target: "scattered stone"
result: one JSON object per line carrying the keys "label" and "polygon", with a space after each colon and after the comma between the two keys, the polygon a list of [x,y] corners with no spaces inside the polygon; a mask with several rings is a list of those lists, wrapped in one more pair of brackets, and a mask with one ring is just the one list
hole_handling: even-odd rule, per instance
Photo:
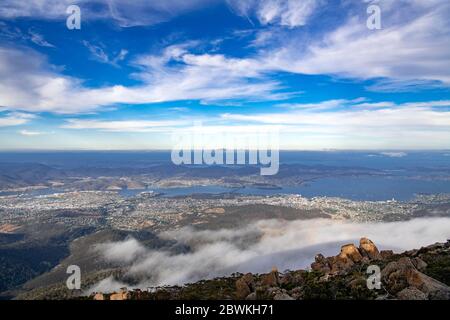
{"label": "scattered stone", "polygon": [[249,294],[245,299],[248,300],[253,300],[251,301],[256,300],[257,300],[257,297],[256,292],[253,292]]}
{"label": "scattered stone", "polygon": [[327,259],[321,254],[317,254],[315,257],[315,262],[311,264],[311,268],[313,271],[317,271],[327,274],[331,271],[330,265]]}
{"label": "scattered stone", "polygon": [[296,300],[301,299],[302,295],[303,295],[302,290],[302,288],[301,287],[297,287],[293,289],[290,292],[290,296],[294,299]]}
{"label": "scattered stone", "polygon": [[407,287],[398,293],[396,296],[399,300],[427,300],[427,295],[416,288],[414,287]]}
{"label": "scattered stone", "polygon": [[380,252],[380,256],[383,260],[391,258],[393,255],[394,257],[394,252],[391,250],[381,250]]}
{"label": "scattered stone", "polygon": [[105,300],[105,297],[103,293],[97,293],[93,296],[93,300]]}
{"label": "scattered stone", "polygon": [[276,300],[295,300],[295,299],[291,297],[291,296],[286,293],[279,293],[275,295],[273,299]]}
{"label": "scattered stone", "polygon": [[119,292],[111,294],[110,296],[110,300],[126,300],[130,299],[131,293],[126,289],[128,288],[121,288],[119,291]]}

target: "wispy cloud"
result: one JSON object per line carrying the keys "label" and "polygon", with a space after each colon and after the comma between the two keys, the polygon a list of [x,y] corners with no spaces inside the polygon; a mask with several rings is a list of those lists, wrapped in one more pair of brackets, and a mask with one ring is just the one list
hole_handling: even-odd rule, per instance
{"label": "wispy cloud", "polygon": [[262,25],[275,24],[292,28],[305,25],[310,17],[310,16],[314,14],[317,8],[325,4],[326,0],[227,0],[228,4],[239,14],[249,19],[255,17]]}
{"label": "wispy cloud", "polygon": [[28,130],[20,130],[19,133],[20,135],[25,136],[38,136],[52,134],[49,132],[38,131]]}
{"label": "wispy cloud", "polygon": [[[448,35],[450,28],[448,17],[450,13],[450,4],[446,1],[439,0],[425,5],[416,1],[412,2],[401,1],[389,2],[393,11],[384,6],[383,17],[385,23],[383,29],[374,31],[366,29],[365,20],[355,16],[350,18],[345,24],[306,45],[304,49],[299,48],[299,43],[295,38],[286,40],[288,44],[269,53],[266,58],[262,58],[266,64],[276,69],[290,72],[306,74],[330,74],[348,78],[365,79],[387,78],[391,80],[388,87],[385,79],[380,85],[371,86],[372,91],[380,87],[385,91],[390,88],[395,91],[399,88],[405,90],[408,84],[415,83],[415,89],[420,83],[428,86],[430,82],[437,81],[450,86],[450,72],[448,66],[450,62],[450,39]],[[395,9],[402,10],[402,15],[394,15]]]}
{"label": "wispy cloud", "polygon": [[404,152],[385,152],[381,153],[381,155],[393,158],[399,158],[406,157],[408,154]]}
{"label": "wispy cloud", "polygon": [[32,28],[27,31],[24,31],[18,27],[14,26],[10,26],[10,25],[0,21],[0,37],[10,40],[25,42],[30,42],[41,47],[55,48],[55,46],[47,41],[44,36]]}
{"label": "wispy cloud", "polygon": [[29,34],[30,40],[37,45],[41,46],[42,47],[49,47],[53,48],[55,46],[45,40],[44,36],[38,33],[34,30],[30,29],[28,32]]}
{"label": "wispy cloud", "polygon": [[[29,111],[48,111],[58,113],[78,113],[87,112],[102,107],[120,103],[139,104],[183,100],[203,100],[208,101],[238,99],[269,100],[286,98],[288,94],[275,92],[281,88],[279,82],[266,78],[250,61],[228,58],[222,55],[197,55],[187,52],[183,47],[171,46],[158,56],[152,55],[142,56],[134,62],[142,71],[133,75],[144,83],[130,88],[120,85],[98,88],[85,88],[80,79],[61,75],[54,71],[56,67],[48,64],[43,56],[29,49],[23,50],[0,47],[0,64],[6,66],[0,70],[0,104],[12,109],[19,109]],[[98,52],[98,57],[103,57],[104,61],[110,59]],[[25,61],[19,65],[15,61]]]}
{"label": "wispy cloud", "polygon": [[66,124],[62,125],[61,128],[70,129],[86,129],[115,132],[172,132],[176,126],[177,127],[189,125],[191,122],[180,120],[165,120],[157,121],[135,120],[118,120],[114,121],[98,120],[91,120],[69,119]]}
{"label": "wispy cloud", "polygon": [[118,63],[124,60],[128,54],[128,50],[124,49],[121,49],[117,54],[109,56],[101,46],[92,44],[87,41],[84,40],[82,43],[89,51],[93,59],[100,62],[112,65],[112,66],[119,67]]}
{"label": "wispy cloud", "polygon": [[[305,149],[316,148],[373,149],[386,147],[387,148],[403,149],[410,148],[445,149],[450,142],[450,113],[442,106],[448,106],[450,101],[420,102],[397,104],[391,102],[351,104],[340,107],[338,103],[333,101],[329,103],[307,104],[305,108],[295,105],[293,110],[258,114],[235,114],[228,113],[222,114],[222,119],[238,123],[273,125],[280,125],[282,135],[295,134],[296,139],[290,142],[289,148]],[[288,143],[285,136],[284,143]],[[315,105],[319,109],[314,109]]]}
{"label": "wispy cloud", "polygon": [[6,114],[6,116],[0,116],[0,127],[13,126],[17,126],[25,124],[35,118],[32,114],[14,112]]}
{"label": "wispy cloud", "polygon": [[361,97],[353,100],[341,99],[323,101],[315,103],[288,103],[276,105],[280,107],[296,110],[302,110],[319,111],[343,109],[346,110],[354,110],[383,108],[387,109],[400,108],[431,108],[450,107],[450,100],[443,100],[419,102],[396,103],[388,101],[372,102],[365,98]]}
{"label": "wispy cloud", "polygon": [[[211,0],[192,0],[188,1],[180,0],[150,1],[101,0],[78,0],[76,4],[82,8],[83,15],[83,19],[92,20],[104,20],[111,19],[119,25],[125,27],[152,25],[166,21],[180,15],[202,7],[210,5],[219,1]],[[3,0],[0,4],[0,17],[8,19],[12,19],[22,17],[26,17],[38,19],[64,19],[67,17],[66,10],[68,6],[74,4],[73,0],[31,0],[24,2],[12,0]]]}

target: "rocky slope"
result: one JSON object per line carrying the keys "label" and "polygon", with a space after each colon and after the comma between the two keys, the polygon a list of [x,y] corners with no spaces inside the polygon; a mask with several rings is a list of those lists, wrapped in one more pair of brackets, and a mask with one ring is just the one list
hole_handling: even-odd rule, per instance
{"label": "rocky slope", "polygon": [[[391,251],[379,251],[373,242],[366,238],[362,238],[358,247],[353,244],[343,245],[338,256],[326,257],[320,254],[317,255],[309,270],[288,271],[281,273],[274,269],[269,274],[235,274],[229,277],[207,280],[179,287],[171,287],[157,288],[151,291],[144,291],[138,290],[128,291],[124,289],[117,293],[97,293],[85,298],[99,300],[109,300],[139,299],[146,300],[181,299],[223,299],[268,300],[323,299],[388,299],[411,300],[450,300],[450,240],[446,243],[439,243],[416,250],[412,250],[399,254],[395,254]],[[378,279],[376,274],[368,273],[368,268],[380,271]],[[376,284],[379,278],[379,286],[369,290],[370,284]]]}

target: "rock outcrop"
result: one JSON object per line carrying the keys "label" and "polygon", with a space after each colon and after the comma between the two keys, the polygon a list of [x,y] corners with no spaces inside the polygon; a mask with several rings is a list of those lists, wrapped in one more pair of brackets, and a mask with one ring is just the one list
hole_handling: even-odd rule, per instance
{"label": "rock outcrop", "polygon": [[408,288],[410,289],[414,288],[420,291],[429,299],[434,299],[445,300],[450,299],[450,287],[434,279],[419,271],[412,261],[409,257],[403,257],[396,261],[390,262],[381,272],[382,279],[389,289],[392,294],[404,296],[404,294],[399,293]]}
{"label": "rock outcrop", "polygon": [[[306,298],[317,293],[311,293],[317,284],[320,298],[320,290],[327,289],[333,282],[340,283],[344,280],[345,287],[341,289],[375,299],[423,300],[430,299],[450,299],[450,287],[443,283],[425,274],[427,263],[418,256],[420,250],[415,250],[396,256],[393,251],[387,250],[379,251],[375,244],[368,238],[360,238],[359,248],[352,244],[342,245],[339,255],[331,257],[325,257],[321,254],[317,254],[314,261],[311,265],[311,269],[319,274],[314,283],[308,282],[308,273],[302,270],[281,274],[276,270],[260,276],[258,281],[255,281],[255,277],[248,274],[236,281],[236,296],[240,298],[252,299],[268,299],[285,300]],[[381,271],[380,277],[381,281],[379,291],[368,288],[367,281],[368,276],[365,272],[370,265],[377,265]],[[443,250],[450,254],[450,242],[445,246],[434,245],[429,248],[433,250]],[[421,248],[422,252],[428,252],[428,249]],[[340,293],[335,291],[332,296]],[[252,285],[249,286],[250,278]]]}
{"label": "rock outcrop", "polygon": [[310,265],[312,270],[321,272],[327,275],[330,274],[334,275],[339,274],[344,274],[356,264],[363,262],[367,263],[373,260],[378,260],[383,258],[374,243],[370,240],[366,238],[361,238],[359,248],[352,244],[347,244],[341,247],[339,255],[332,257],[326,258],[321,254],[316,255],[315,262]]}
{"label": "rock outcrop", "polygon": [[380,253],[375,245],[370,239],[366,238],[361,238],[360,241],[359,250],[361,254],[365,257],[367,257],[371,260],[377,260],[381,258]]}
{"label": "rock outcrop", "polygon": [[270,287],[277,287],[280,283],[279,277],[278,270],[274,268],[270,273],[262,276],[262,285]]}
{"label": "rock outcrop", "polygon": [[236,281],[236,297],[239,299],[243,299],[245,298],[252,293],[252,290],[254,290],[254,281],[252,273],[248,273]]}

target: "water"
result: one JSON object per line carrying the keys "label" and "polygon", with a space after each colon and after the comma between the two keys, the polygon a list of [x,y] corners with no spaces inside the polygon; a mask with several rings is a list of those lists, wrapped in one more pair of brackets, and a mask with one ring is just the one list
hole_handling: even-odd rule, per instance
{"label": "water", "polygon": [[399,178],[393,178],[389,179],[374,177],[342,177],[338,178],[331,178],[319,179],[305,185],[290,187],[284,187],[280,189],[261,189],[252,187],[238,188],[229,188],[218,186],[202,186],[175,188],[153,188],[146,190],[123,190],[119,193],[125,197],[131,197],[143,192],[153,191],[159,193],[166,197],[185,196],[193,194],[207,194],[214,195],[226,193],[232,193],[246,195],[256,195],[265,196],[289,194],[299,194],[305,197],[310,198],[321,196],[334,197],[338,197],[358,201],[384,201],[394,199],[400,201],[409,201],[414,199],[417,194],[425,194],[450,193],[450,183],[443,181],[422,181]]}
{"label": "water", "polygon": [[[281,166],[288,164],[299,164],[314,167],[326,166],[340,168],[347,167],[374,169],[387,174],[387,176],[345,176],[320,178],[303,185],[292,187],[284,186],[280,189],[268,189],[252,187],[240,188],[228,188],[221,186],[201,186],[178,188],[155,188],[147,190],[123,190],[119,193],[125,197],[130,197],[144,191],[151,191],[162,193],[167,197],[180,196],[192,194],[207,194],[236,193],[248,195],[300,194],[306,197],[324,196],[345,198],[355,200],[380,201],[394,199],[402,201],[412,200],[417,194],[450,193],[450,151],[441,152],[417,152],[395,153],[367,152],[281,152],[280,157]],[[170,163],[170,152],[88,152],[20,153],[0,153],[0,163],[39,163],[64,168],[90,167],[95,168],[145,167]],[[49,194],[60,191],[51,189],[30,191],[30,196]],[[433,175],[443,179],[417,179],[417,176],[426,177]],[[0,195],[17,194],[4,192]]]}

